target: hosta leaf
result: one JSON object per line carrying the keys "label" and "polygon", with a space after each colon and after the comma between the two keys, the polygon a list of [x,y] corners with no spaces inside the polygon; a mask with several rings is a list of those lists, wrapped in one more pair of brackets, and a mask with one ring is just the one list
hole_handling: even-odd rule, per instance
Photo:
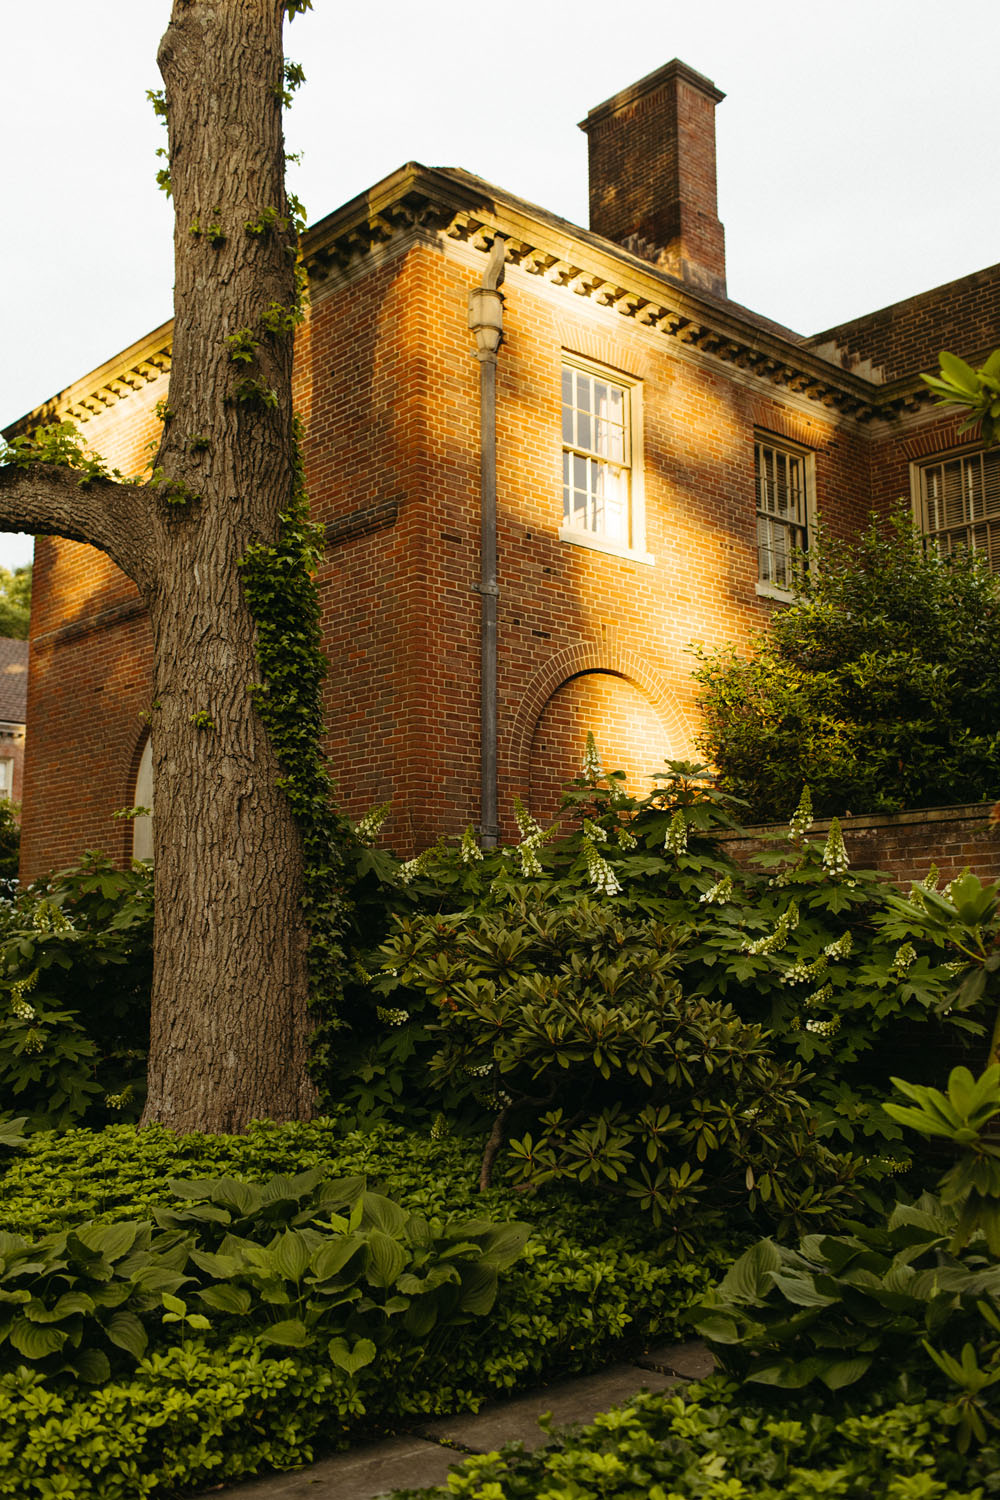
{"label": "hosta leaf", "polygon": [[364,1236],[356,1234],[350,1234],[337,1237],[313,1253],[311,1264],[313,1275],[316,1281],[324,1281],[336,1275],[365,1244]]}
{"label": "hosta leaf", "polygon": [[310,1246],[300,1233],[292,1230],[287,1230],[271,1244],[272,1264],[277,1273],[287,1280],[299,1281],[309,1267],[312,1255]]}
{"label": "hosta leaf", "polygon": [[403,1248],[387,1234],[377,1229],[373,1229],[368,1240],[368,1264],[366,1270],[366,1278],[371,1285],[386,1287],[392,1286],[407,1265],[409,1257]]}
{"label": "hosta leaf", "polygon": [[93,1298],[84,1292],[71,1291],[61,1295],[51,1308],[46,1308],[42,1302],[35,1302],[25,1308],[25,1316],[34,1323],[53,1323],[77,1314],[93,1312],[95,1305]]}
{"label": "hosta leaf", "polygon": [[394,1236],[403,1229],[409,1218],[409,1214],[397,1204],[377,1193],[366,1192],[360,1197],[361,1213],[361,1227],[382,1231],[387,1235]]}
{"label": "hosta leaf", "polygon": [[261,1201],[265,1206],[284,1201],[297,1202],[312,1193],[321,1181],[323,1173],[321,1168],[311,1168],[293,1176],[275,1175],[266,1182],[260,1185]]}
{"label": "hosta leaf", "polygon": [[531,1226],[521,1222],[513,1221],[496,1227],[484,1236],[482,1242],[483,1257],[498,1271],[505,1269],[519,1256],[532,1232]]}
{"label": "hosta leaf", "polygon": [[110,1379],[111,1373],[110,1361],[104,1351],[91,1348],[85,1348],[77,1353],[67,1367],[77,1375],[79,1379],[87,1383],[104,1384]]}
{"label": "hosta leaf", "polygon": [[261,1332],[258,1336],[262,1342],[290,1347],[305,1347],[314,1341],[304,1323],[296,1318],[276,1323]]}
{"label": "hosta leaf", "polygon": [[372,1362],[377,1354],[377,1347],[371,1340],[364,1338],[358,1340],[351,1350],[343,1338],[335,1337],[330,1340],[327,1347],[328,1353],[332,1363],[349,1375],[352,1375]]}
{"label": "hosta leaf", "polygon": [[243,1315],[249,1310],[252,1300],[251,1293],[245,1288],[222,1283],[207,1287],[196,1294],[206,1306],[219,1311]]}
{"label": "hosta leaf", "polygon": [[733,1301],[737,1303],[758,1303],[765,1299],[772,1286],[772,1273],[779,1271],[785,1262],[778,1248],[768,1239],[759,1242],[741,1256],[730,1268],[719,1287],[719,1295],[725,1301]]}
{"label": "hosta leaf", "polygon": [[832,1391],[854,1383],[865,1374],[872,1362],[872,1356],[858,1356],[851,1359],[837,1361],[819,1372],[819,1379]]}
{"label": "hosta leaf", "polygon": [[816,1307],[829,1306],[838,1299],[834,1296],[826,1295],[818,1289],[814,1279],[807,1276],[785,1275],[773,1272],[770,1277],[773,1283],[789,1301],[800,1307]]}
{"label": "hosta leaf", "polygon": [[241,1267],[241,1260],[234,1256],[197,1250],[192,1250],[191,1259],[199,1268],[215,1279],[226,1280],[237,1274]]}
{"label": "hosta leaf", "polygon": [[463,1268],[461,1280],[461,1289],[460,1306],[463,1311],[478,1316],[483,1316],[490,1312],[496,1299],[498,1280],[497,1270],[493,1265],[479,1262]]}
{"label": "hosta leaf", "polygon": [[76,1238],[89,1249],[95,1252],[110,1262],[118,1260],[131,1248],[142,1226],[136,1223],[125,1222],[107,1225],[84,1225],[76,1231]]}
{"label": "hosta leaf", "polygon": [[426,1295],[413,1300],[405,1314],[403,1324],[409,1334],[418,1339],[425,1338],[437,1322],[438,1310],[436,1298],[432,1295]]}
{"label": "hosta leaf", "polygon": [[18,1318],[11,1326],[8,1336],[10,1344],[28,1358],[34,1360],[41,1359],[61,1349],[66,1341],[67,1335],[65,1331],[53,1327],[34,1324],[22,1318]]}
{"label": "hosta leaf", "polygon": [[124,1310],[113,1314],[104,1328],[110,1341],[130,1354],[139,1360],[145,1352],[148,1340],[146,1332],[140,1320],[131,1312]]}

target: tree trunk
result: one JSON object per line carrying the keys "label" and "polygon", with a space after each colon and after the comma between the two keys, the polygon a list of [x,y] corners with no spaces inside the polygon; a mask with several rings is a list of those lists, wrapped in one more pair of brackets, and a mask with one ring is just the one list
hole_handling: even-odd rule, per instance
{"label": "tree trunk", "polygon": [[154,980],[148,1103],[144,1118],[179,1129],[240,1130],[253,1118],[298,1119],[310,1113],[311,1092],[306,1073],[307,979],[301,841],[278,781],[279,767],[251,699],[258,679],[254,625],[240,583],[238,563],[252,540],[273,541],[293,493],[290,324],[282,311],[272,332],[261,321],[269,309],[291,310],[295,295],[295,236],[287,221],[281,116],[283,7],[279,0],[176,0],[158,63],[165,81],[171,182],[175,206],[175,314],[168,417],[158,463],[169,477],[153,520],[155,585],[149,600],[155,655],[155,702],[152,737],[156,794]]}
{"label": "tree trunk", "polygon": [[298,1119],[311,1113],[312,1091],[306,1073],[307,976],[302,843],[279,783],[280,768],[252,699],[259,680],[254,624],[241,587],[238,564],[252,541],[274,542],[294,492],[291,380],[296,238],[287,216],[282,128],[282,0],[176,0],[158,55],[165,89],[175,221],[175,315],[168,413],[153,480],[142,490],[99,480],[81,489],[72,473],[44,465],[0,471],[0,524],[71,537],[102,547],[138,584],[150,613],[155,652],[152,742],[156,789],[154,974],[148,1102],[143,1120],[180,1130],[239,1131],[253,1118]]}

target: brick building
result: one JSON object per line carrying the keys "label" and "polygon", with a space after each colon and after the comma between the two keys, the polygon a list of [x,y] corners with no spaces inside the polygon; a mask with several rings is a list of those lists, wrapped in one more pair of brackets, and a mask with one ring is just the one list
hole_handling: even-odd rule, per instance
{"label": "brick building", "polygon": [[[946,347],[976,362],[1000,342],[1000,265],[826,332],[804,338],[726,299],[724,235],[716,207],[714,111],[723,94],[676,60],[591,111],[583,123],[590,147],[590,229],[580,229],[465,172],[409,164],[310,228],[303,242],[312,304],[296,348],[296,401],[307,423],[307,463],[313,512],[326,531],[319,585],[330,672],[325,687],[327,746],[346,810],[354,816],[391,797],[390,843],[405,854],[483,817],[480,778],[491,730],[481,726],[482,619],[496,608],[496,774],[505,833],[514,792],[546,816],[565,777],[577,773],[586,728],[596,728],[606,764],[625,767],[637,789],[664,757],[690,755],[697,728],[687,643],[744,642],[788,596],[790,551],[807,543],[819,516],[833,534],[849,534],[904,495],[943,547],[982,546],[1000,567],[1000,455],[985,457],[930,403],[918,378]],[[148,799],[149,631],[133,585],[95,549],[40,538],[35,563],[29,698],[32,738],[24,791],[23,868],[29,876],[95,845],[126,859],[134,831],[112,811]],[[136,473],[147,463],[170,370],[170,326],[162,327],[69,388],[24,421],[72,420],[108,463]],[[491,470],[469,303],[497,311],[498,244],[503,248],[503,339],[495,362],[497,592],[481,569],[481,452]]]}

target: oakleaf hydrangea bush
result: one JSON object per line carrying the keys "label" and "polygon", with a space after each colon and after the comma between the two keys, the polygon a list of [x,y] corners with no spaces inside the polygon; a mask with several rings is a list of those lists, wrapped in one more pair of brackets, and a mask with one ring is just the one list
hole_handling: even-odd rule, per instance
{"label": "oakleaf hydrangea bush", "polygon": [[39,880],[10,902],[0,903],[0,1108],[25,1118],[31,1129],[62,1128],[79,1121],[98,1124],[110,1119],[137,1119],[145,1096],[153,908],[151,868],[138,863],[129,871],[117,870],[106,857],[91,853],[80,865]]}
{"label": "oakleaf hydrangea bush", "polygon": [[[484,1181],[505,1141],[513,1142],[502,1167],[536,1188],[558,1178],[613,1192],[674,1225],[715,1193],[717,1205],[739,1184],[742,1208],[788,1223],[805,1214],[823,1215],[852,1191],[878,1205],[878,1178],[922,1171],[881,1102],[902,1054],[919,1082],[941,1053],[979,1045],[997,960],[997,891],[969,876],[938,892],[934,877],[904,898],[877,872],[852,869],[841,825],[835,818],[823,840],[813,838],[809,789],[801,795],[785,837],[774,840],[743,869],[727,857],[725,835],[738,831],[737,806],[698,766],[670,762],[648,798],[628,796],[620,773],[604,774],[591,735],[582,775],[565,794],[558,838],[519,809],[520,843],[498,851],[477,850],[468,829],[458,849],[440,844],[410,863],[406,890],[413,903],[380,951],[367,956],[369,1021],[359,1012],[356,1035],[367,1035],[355,1085],[361,1113],[409,1109],[411,1098],[389,1059],[407,1049],[405,1073],[427,1109],[434,1088],[448,1117],[485,1131]],[[392,1030],[378,1020],[392,1009]]]}

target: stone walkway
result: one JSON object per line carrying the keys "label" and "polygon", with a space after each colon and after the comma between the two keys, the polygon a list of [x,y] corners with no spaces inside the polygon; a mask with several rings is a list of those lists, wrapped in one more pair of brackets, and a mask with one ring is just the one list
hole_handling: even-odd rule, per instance
{"label": "stone walkway", "polygon": [[712,1370],[712,1359],[701,1342],[657,1346],[631,1363],[617,1364],[595,1374],[567,1380],[512,1399],[490,1403],[474,1415],[458,1415],[429,1422],[410,1433],[351,1450],[290,1473],[277,1474],[206,1494],[231,1500],[376,1500],[398,1488],[415,1488],[444,1483],[450,1468],[470,1453],[487,1453],[517,1439],[529,1449],[541,1448],[548,1440],[537,1419],[548,1412],[558,1426],[581,1424],[642,1390],[668,1390],[681,1380],[702,1378]]}

